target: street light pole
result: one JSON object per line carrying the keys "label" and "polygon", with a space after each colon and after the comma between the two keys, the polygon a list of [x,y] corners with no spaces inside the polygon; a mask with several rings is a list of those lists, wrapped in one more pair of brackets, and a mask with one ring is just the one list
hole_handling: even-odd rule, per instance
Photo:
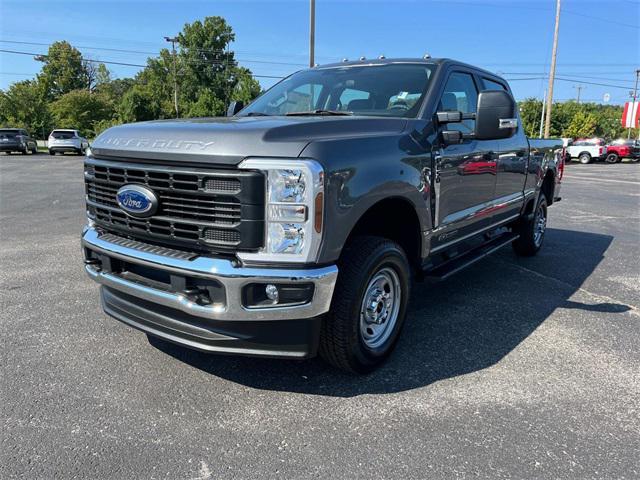
{"label": "street light pole", "polygon": [[315,54],[315,0],[310,0],[310,16],[309,45],[309,66],[312,67],[315,65],[315,58],[314,60]]}
{"label": "street light pole", "polygon": [[561,0],[556,0],[556,13],[554,35],[552,55],[548,88],[545,125],[544,134],[544,138],[548,138],[550,134],[551,114],[553,99],[553,90],[555,75],[557,54],[558,42],[559,26],[561,6]]}
{"label": "street light pole", "polygon": [[574,84],[574,87],[577,91],[577,98],[576,103],[579,104],[580,104],[581,92],[585,88],[583,85],[579,85],[575,86]]}
{"label": "street light pole", "polygon": [[540,125],[539,134],[539,138],[542,138],[543,134],[544,121],[545,117],[546,97],[547,91],[546,93],[546,89],[544,93],[542,108],[541,111]]}
{"label": "street light pole", "polygon": [[179,40],[177,36],[175,37],[170,37],[166,36],[164,37],[167,42],[171,42],[172,46],[173,65],[174,87],[174,101],[176,114],[176,118],[179,118],[178,95],[177,69],[176,60],[176,52],[175,43]]}

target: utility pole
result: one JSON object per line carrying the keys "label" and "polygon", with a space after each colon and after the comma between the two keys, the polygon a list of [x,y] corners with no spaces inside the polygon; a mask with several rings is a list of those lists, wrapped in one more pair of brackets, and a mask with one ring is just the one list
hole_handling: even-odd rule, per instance
{"label": "utility pole", "polygon": [[545,90],[543,98],[543,102],[542,106],[540,122],[539,137],[540,138],[542,138],[543,133],[544,121],[545,117],[546,97],[547,91]]}
{"label": "utility pole", "polygon": [[178,85],[177,76],[176,51],[175,44],[179,41],[178,37],[170,37],[166,36],[164,37],[167,42],[171,42],[172,46],[173,65],[174,87],[174,99],[176,115],[176,118],[179,118],[178,97]]}
{"label": "utility pole", "polygon": [[577,98],[576,100],[577,104],[580,104],[581,91],[585,88],[587,88],[582,85],[574,85],[574,87],[577,91]]}
{"label": "utility pole", "polygon": [[[636,100],[637,96],[638,80],[640,76],[640,69],[639,69],[635,71],[636,75],[636,79],[634,88],[633,93],[633,98],[631,106],[631,114],[633,114]],[[632,127],[630,126],[628,130],[628,137],[626,138],[630,139],[631,137],[631,131]],[[640,135],[640,130],[639,132],[639,137]],[[633,125],[633,122],[630,124]]]}
{"label": "utility pole", "polygon": [[315,0],[310,0],[310,19],[309,42],[309,66],[312,68],[315,64],[315,58],[314,60],[315,52]]}
{"label": "utility pole", "polygon": [[556,0],[556,11],[554,35],[552,57],[549,80],[548,89],[546,109],[546,114],[544,134],[544,138],[548,138],[550,133],[551,118],[551,114],[553,99],[553,90],[555,75],[557,54],[558,42],[559,26],[561,6],[561,0]]}

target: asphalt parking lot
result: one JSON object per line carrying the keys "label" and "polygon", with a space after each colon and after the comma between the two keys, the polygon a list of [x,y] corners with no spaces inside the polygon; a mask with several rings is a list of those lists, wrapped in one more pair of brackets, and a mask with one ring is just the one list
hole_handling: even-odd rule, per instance
{"label": "asphalt parking lot", "polygon": [[152,340],[104,315],[99,307],[98,289],[83,273],[78,239],[84,216],[81,157],[0,156],[0,307],[1,428],[0,477],[5,478],[163,478],[198,479],[239,478],[639,478],[640,466],[640,164],[568,166],[560,203],[550,208],[550,226],[542,252],[536,258],[519,259],[507,248],[444,282],[416,284],[405,332],[389,363],[370,376],[358,377],[338,373],[317,360],[301,362],[204,355]]}

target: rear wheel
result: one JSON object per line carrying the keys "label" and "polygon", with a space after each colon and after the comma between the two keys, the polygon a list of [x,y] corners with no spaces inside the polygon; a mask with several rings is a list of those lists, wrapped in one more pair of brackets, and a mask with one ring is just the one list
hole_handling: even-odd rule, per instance
{"label": "rear wheel", "polygon": [[529,219],[523,217],[518,228],[519,238],[512,243],[513,248],[516,254],[523,256],[535,256],[542,246],[546,232],[547,218],[547,204],[546,197],[541,193],[533,213],[533,216]]}
{"label": "rear wheel", "polygon": [[29,148],[28,143],[24,148],[21,153],[24,155],[28,155],[32,153],[32,152]]}
{"label": "rear wheel", "polygon": [[619,156],[615,153],[611,153],[606,156],[605,161],[612,164],[619,162],[620,160]]}
{"label": "rear wheel", "polygon": [[581,164],[588,164],[590,163],[592,158],[590,154],[585,152],[586,153],[581,153],[579,156],[579,160]]}
{"label": "rear wheel", "polygon": [[358,237],[346,247],[339,265],[339,275],[334,294],[331,310],[323,321],[320,342],[320,355],[328,362],[338,368],[355,373],[366,373],[371,371],[386,359],[395,346],[405,318],[410,288],[410,268],[406,255],[400,246],[394,242],[380,237]]}

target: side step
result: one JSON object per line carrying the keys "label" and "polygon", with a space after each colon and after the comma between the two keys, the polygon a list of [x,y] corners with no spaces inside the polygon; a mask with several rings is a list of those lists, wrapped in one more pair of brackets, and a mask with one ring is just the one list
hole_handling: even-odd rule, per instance
{"label": "side step", "polygon": [[438,279],[442,280],[447,278],[480,260],[499,249],[519,238],[518,234],[507,232],[492,239],[478,247],[465,253],[446,261],[434,268],[424,272],[426,277]]}

